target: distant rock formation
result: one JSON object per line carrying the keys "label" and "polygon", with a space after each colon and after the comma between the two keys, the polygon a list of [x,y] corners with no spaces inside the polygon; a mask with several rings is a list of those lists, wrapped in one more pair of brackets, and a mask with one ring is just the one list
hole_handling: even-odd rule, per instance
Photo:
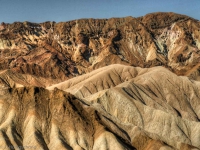
{"label": "distant rock formation", "polygon": [[77,150],[171,150],[193,150],[200,149],[200,74],[200,22],[190,17],[173,13],[154,13],[138,18],[129,17],[123,18],[99,19],[83,19],[60,23],[46,22],[38,24],[29,22],[16,22],[12,24],[1,23],[0,29],[0,149],[12,149]]}
{"label": "distant rock formation", "polygon": [[199,73],[199,69],[200,29],[200,22],[187,16],[171,13],[155,13],[153,14],[149,14],[143,17],[137,18],[128,17],[124,18],[98,19],[84,19],[58,23],[52,22],[47,22],[39,24],[27,22],[16,22],[12,24],[2,24],[6,28],[0,31],[0,52],[1,56],[0,61],[0,69],[3,70],[9,69],[17,73],[28,74],[46,78],[59,79],[63,81],[69,78],[82,74],[87,73],[93,70],[107,65],[119,63],[120,64],[143,67],[164,66],[179,75],[184,75],[196,77]]}

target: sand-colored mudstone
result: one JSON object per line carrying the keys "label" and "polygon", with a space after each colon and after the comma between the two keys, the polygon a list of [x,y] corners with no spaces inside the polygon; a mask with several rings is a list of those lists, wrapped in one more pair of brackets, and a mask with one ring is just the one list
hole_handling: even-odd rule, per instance
{"label": "sand-colored mudstone", "polygon": [[29,150],[142,150],[200,150],[200,78],[199,74],[200,58],[200,22],[187,16],[171,13],[154,13],[138,18],[129,17],[123,18],[99,19],[83,19],[60,23],[46,22],[38,24],[27,22],[16,22],[11,24],[1,23],[0,28],[0,150],[20,149]]}

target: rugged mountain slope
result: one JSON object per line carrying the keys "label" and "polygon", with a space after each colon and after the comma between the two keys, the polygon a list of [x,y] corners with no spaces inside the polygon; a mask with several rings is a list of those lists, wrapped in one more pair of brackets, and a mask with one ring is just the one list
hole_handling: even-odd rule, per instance
{"label": "rugged mountain slope", "polygon": [[73,149],[77,150],[86,149],[106,149],[112,147],[112,148],[121,149],[132,148],[125,143],[119,141],[117,137],[104,126],[99,122],[98,113],[91,107],[85,104],[78,100],[73,96],[64,92],[57,90],[50,92],[42,88],[17,88],[9,91],[1,100],[1,117],[0,115],[1,123],[1,133],[0,135],[1,139],[0,144],[2,149],[16,149],[20,148],[29,149],[66,149],[70,150]]}
{"label": "rugged mountain slope", "polygon": [[149,67],[161,65],[168,68],[177,74],[197,77],[199,73],[200,26],[200,22],[186,16],[170,13],[155,13],[153,14],[149,14],[143,17],[137,18],[128,17],[124,18],[98,19],[84,19],[58,23],[52,22],[47,22],[38,24],[27,22],[16,22],[12,24],[7,24],[3,23],[0,27],[0,52],[1,56],[0,61],[0,69],[3,70],[10,69],[17,73],[34,75],[40,77],[64,80],[78,75],[83,74],[104,66],[117,63],[128,65],[143,67]]}
{"label": "rugged mountain slope", "polygon": [[[117,149],[121,150],[130,149],[147,150],[194,149],[200,149],[200,122],[199,124],[200,113],[199,109],[200,105],[200,84],[198,81],[190,80],[186,77],[181,77],[174,74],[165,68],[161,67],[156,67],[149,69],[137,68],[129,66],[119,65],[111,65],[94,71],[88,74],[74,78],[50,87],[48,89],[33,87],[25,87],[8,89],[1,93],[0,126],[1,147],[9,149],[11,147],[17,148],[22,146],[26,149],[85,149],[89,150],[108,149],[113,150]],[[162,82],[158,77],[162,77]]]}
{"label": "rugged mountain slope", "polygon": [[73,150],[135,150],[193,150],[200,149],[200,84],[199,80],[200,40],[200,22],[192,18],[182,15],[171,13],[154,13],[138,18],[129,17],[123,18],[99,19],[84,19],[58,23],[48,22],[38,24],[28,22],[8,24],[2,23],[0,27],[0,149],[16,149]]}

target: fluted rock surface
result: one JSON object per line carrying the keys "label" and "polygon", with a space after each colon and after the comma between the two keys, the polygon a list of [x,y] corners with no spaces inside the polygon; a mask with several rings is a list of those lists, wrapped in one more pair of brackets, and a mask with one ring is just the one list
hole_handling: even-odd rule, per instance
{"label": "fluted rock surface", "polygon": [[[118,150],[133,149],[143,150],[150,149],[167,149],[200,149],[200,122],[199,124],[200,113],[199,109],[200,105],[200,85],[198,81],[191,80],[186,77],[176,75],[165,68],[161,67],[155,67],[147,69],[121,65],[112,65],[95,70],[88,74],[82,75],[49,87],[47,89],[35,87],[22,87],[5,89],[3,94],[1,94],[1,109],[0,122],[1,140],[0,146],[6,149],[23,147],[25,149],[84,149],[90,150],[105,149]],[[162,76],[162,80],[158,79]]]}
{"label": "fluted rock surface", "polygon": [[60,23],[46,22],[38,24],[27,22],[16,22],[12,24],[1,23],[0,28],[0,149],[13,149],[76,150],[176,150],[193,150],[200,149],[200,84],[199,80],[200,52],[200,22],[187,16],[171,13],[154,13],[138,18],[129,17],[123,18],[99,19],[83,19]]}

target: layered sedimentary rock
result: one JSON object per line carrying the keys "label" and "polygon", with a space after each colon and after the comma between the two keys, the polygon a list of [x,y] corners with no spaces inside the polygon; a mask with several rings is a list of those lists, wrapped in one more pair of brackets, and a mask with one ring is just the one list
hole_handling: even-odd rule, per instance
{"label": "layered sedimentary rock", "polygon": [[108,65],[118,63],[128,65],[143,67],[149,67],[162,65],[179,75],[184,75],[196,77],[199,73],[199,71],[200,25],[199,21],[189,17],[172,13],[154,13],[138,18],[129,17],[123,18],[99,19],[84,19],[58,23],[52,22],[47,22],[39,24],[27,22],[16,22],[12,24],[2,24],[0,30],[0,52],[1,56],[0,61],[0,69],[3,70],[9,69],[17,73],[34,75],[40,77],[64,80],[82,74],[87,73],[95,69]]}
{"label": "layered sedimentary rock", "polygon": [[137,18],[130,17],[122,18],[100,19],[84,19],[58,23],[52,22],[46,22],[38,24],[27,22],[16,22],[12,24],[1,23],[0,29],[0,149],[34,149],[55,150],[59,149],[68,150],[135,150],[171,150],[175,149],[186,150],[193,150],[200,149],[200,85],[199,81],[200,39],[200,22],[187,16],[171,13],[155,13]]}

